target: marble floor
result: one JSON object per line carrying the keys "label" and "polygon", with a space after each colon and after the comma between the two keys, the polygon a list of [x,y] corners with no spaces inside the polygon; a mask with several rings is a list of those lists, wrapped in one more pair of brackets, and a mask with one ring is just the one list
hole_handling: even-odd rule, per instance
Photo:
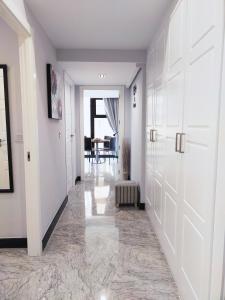
{"label": "marble floor", "polygon": [[71,192],[69,196],[69,201],[42,256],[34,258],[28,257],[24,249],[0,249],[0,300],[11,299],[29,300],[44,299],[105,300],[117,299],[126,300],[148,299],[157,300],[171,300],[178,299],[176,287],[165,259],[148,218],[146,212],[133,209],[116,209],[114,203],[114,181],[115,165],[104,164],[99,166],[93,166],[87,165],[85,181],[77,185]]}

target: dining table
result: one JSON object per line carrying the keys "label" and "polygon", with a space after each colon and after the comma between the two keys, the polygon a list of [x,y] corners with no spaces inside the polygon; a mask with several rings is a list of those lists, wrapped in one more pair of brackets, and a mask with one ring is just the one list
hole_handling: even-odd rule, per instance
{"label": "dining table", "polygon": [[100,155],[100,151],[101,149],[99,148],[99,144],[103,144],[107,142],[109,142],[109,140],[108,139],[94,138],[91,140],[94,145],[95,143],[95,163],[97,164],[101,164],[105,162],[105,160],[103,161],[101,160]]}

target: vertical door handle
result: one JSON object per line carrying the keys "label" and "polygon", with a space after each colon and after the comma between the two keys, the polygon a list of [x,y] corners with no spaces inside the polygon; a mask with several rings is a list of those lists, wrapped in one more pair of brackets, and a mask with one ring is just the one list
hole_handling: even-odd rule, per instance
{"label": "vertical door handle", "polygon": [[157,130],[153,129],[152,132],[152,142],[156,142],[157,140]]}
{"label": "vertical door handle", "polygon": [[153,129],[151,129],[150,132],[150,141],[152,142],[156,142],[157,140],[157,130]]}
{"label": "vertical door handle", "polygon": [[175,152],[180,152],[180,144],[181,134],[180,133],[176,133],[175,149]]}
{"label": "vertical door handle", "polygon": [[150,130],[150,142],[152,142],[152,130]]}
{"label": "vertical door handle", "polygon": [[185,133],[181,133],[180,136],[180,151],[179,152],[181,153],[185,153],[185,135],[186,137]]}

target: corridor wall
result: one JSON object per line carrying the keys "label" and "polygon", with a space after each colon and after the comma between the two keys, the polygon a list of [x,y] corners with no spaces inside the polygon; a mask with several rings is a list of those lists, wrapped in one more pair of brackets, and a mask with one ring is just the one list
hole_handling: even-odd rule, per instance
{"label": "corridor wall", "polygon": [[[55,66],[63,79],[63,71],[57,62],[56,55],[56,51],[54,47],[41,26],[32,14],[28,7],[26,7],[27,17],[33,33],[35,54],[37,91],[38,107],[38,119],[39,141],[40,174],[40,182],[41,194],[40,194],[42,237],[44,236],[56,213],[61,205],[67,194],[66,168],[65,137],[65,122],[64,113],[63,114],[63,120],[54,120],[48,118],[47,95],[46,64],[49,63]],[[64,112],[64,97],[63,100],[63,111]]]}
{"label": "corridor wall", "polygon": [[21,100],[20,81],[19,58],[19,52],[17,36],[7,24],[0,18],[0,36],[4,38],[4,42],[0,43],[0,64],[7,64],[8,70],[9,97],[10,111],[11,139],[13,167],[14,193],[6,193],[0,194],[0,238],[22,238],[26,237],[26,223],[25,206],[24,165],[23,150],[22,121]]}
{"label": "corridor wall", "polygon": [[130,88],[130,133],[131,139],[130,137],[131,143],[131,180],[137,181],[140,186],[141,194],[141,202],[144,202],[144,182],[143,178],[144,168],[144,152],[145,148],[144,143],[144,134],[145,114],[142,112],[145,111],[145,69],[141,69]]}

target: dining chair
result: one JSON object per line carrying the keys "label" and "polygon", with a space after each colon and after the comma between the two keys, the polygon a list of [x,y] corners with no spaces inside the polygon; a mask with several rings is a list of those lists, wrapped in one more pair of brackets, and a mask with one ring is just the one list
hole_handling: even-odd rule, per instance
{"label": "dining chair", "polygon": [[113,156],[113,160],[116,156],[118,160],[117,153],[116,140],[118,140],[114,137],[113,136],[110,140],[109,150],[112,156]]}
{"label": "dining chair", "polygon": [[86,153],[87,151],[88,158],[90,163],[90,158],[92,158],[92,163],[93,161],[92,155],[92,151],[94,151],[94,150],[92,146],[92,139],[90,137],[86,137],[85,135],[84,140],[84,149]]}

